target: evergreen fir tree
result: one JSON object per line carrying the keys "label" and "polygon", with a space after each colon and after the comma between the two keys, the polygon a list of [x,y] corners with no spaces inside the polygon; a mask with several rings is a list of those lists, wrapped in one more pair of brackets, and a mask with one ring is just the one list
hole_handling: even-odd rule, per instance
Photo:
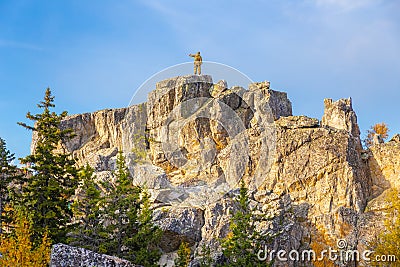
{"label": "evergreen fir tree", "polygon": [[257,254],[261,246],[262,237],[261,233],[257,231],[255,223],[258,219],[253,213],[249,205],[248,189],[247,189],[243,180],[241,180],[240,188],[240,192],[237,198],[236,197],[237,211],[232,216],[230,228],[231,231],[223,242],[222,244],[223,250],[223,254],[226,260],[222,266],[235,266],[240,267],[265,266],[265,263],[263,263],[257,258]]}
{"label": "evergreen fir tree", "polygon": [[32,115],[29,111],[25,117],[34,122],[34,126],[30,126],[24,123],[17,123],[33,132],[37,136],[34,152],[21,160],[21,162],[27,164],[33,176],[26,180],[22,187],[22,192],[20,196],[24,206],[33,212],[33,237],[35,240],[44,234],[45,229],[48,229],[49,236],[53,243],[61,242],[65,242],[65,238],[72,216],[72,211],[69,206],[69,202],[71,197],[74,193],[78,183],[78,177],[75,163],[70,154],[66,153],[64,149],[59,149],[61,141],[65,141],[72,137],[72,129],[66,129],[64,130],[60,128],[60,123],[67,115],[66,110],[59,115],[49,109],[56,107],[53,103],[54,99],[49,88],[45,92],[44,101],[39,102],[38,107],[43,110],[41,114]]}
{"label": "evergreen fir tree", "polygon": [[116,171],[114,172],[115,180],[114,184],[109,183],[108,187],[109,193],[106,198],[107,203],[105,216],[107,226],[106,230],[110,235],[109,239],[100,247],[100,252],[109,254],[129,260],[134,258],[131,251],[125,246],[125,240],[129,237],[133,236],[137,231],[138,211],[140,207],[140,188],[133,185],[127,168],[125,163],[125,159],[121,151],[119,151],[116,163]]}
{"label": "evergreen fir tree", "polygon": [[5,206],[9,203],[10,199],[9,191],[10,183],[16,180],[19,176],[17,173],[17,167],[14,165],[12,165],[12,162],[15,158],[14,154],[11,153],[6,147],[6,142],[0,137],[0,233],[1,235],[4,222],[9,222],[11,219],[10,214],[5,212]]}
{"label": "evergreen fir tree", "polygon": [[109,185],[109,193],[107,197],[107,205],[105,209],[106,226],[106,230],[109,234],[109,239],[100,246],[100,252],[109,254],[126,259],[132,262],[146,266],[155,266],[161,255],[156,246],[161,231],[151,223],[152,214],[149,207],[150,205],[148,196],[141,187],[133,185],[130,175],[125,163],[125,159],[121,151],[119,151],[116,163],[117,168],[114,175],[116,179],[115,185]]}
{"label": "evergreen fir tree", "polygon": [[100,244],[104,241],[107,236],[103,229],[102,216],[104,209],[104,199],[101,195],[101,191],[95,181],[95,175],[93,174],[94,170],[87,164],[79,173],[81,182],[76,198],[72,206],[74,217],[78,222],[74,225],[74,230],[68,234],[69,238],[68,237],[69,245],[81,247],[97,252],[99,251]]}
{"label": "evergreen fir tree", "polygon": [[162,236],[162,232],[160,228],[154,225],[152,221],[152,211],[150,208],[150,201],[148,192],[144,189],[142,189],[141,194],[141,203],[138,220],[138,230],[136,235],[128,239],[126,243],[129,248],[135,252],[135,263],[145,266],[158,266],[157,263],[161,256],[161,253],[157,245]]}

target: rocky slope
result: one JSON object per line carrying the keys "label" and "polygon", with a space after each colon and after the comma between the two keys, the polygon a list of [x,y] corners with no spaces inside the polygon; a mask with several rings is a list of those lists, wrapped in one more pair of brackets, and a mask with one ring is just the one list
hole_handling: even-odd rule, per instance
{"label": "rocky slope", "polygon": [[[120,149],[125,153],[134,183],[147,185],[154,201],[155,221],[166,232],[161,245],[164,252],[162,262],[171,265],[181,239],[188,241],[194,252],[203,244],[213,248],[215,259],[220,255],[220,238],[225,237],[229,229],[230,210],[234,210],[232,199],[237,193],[238,181],[243,178],[251,190],[253,207],[274,217],[273,221],[257,226],[265,231],[282,232],[271,244],[271,249],[302,250],[324,245],[336,246],[336,240],[346,239],[347,248],[363,250],[371,239],[383,226],[385,203],[380,199],[388,189],[400,187],[400,140],[395,138],[388,143],[375,145],[368,152],[362,149],[356,115],[352,108],[352,99],[324,100],[325,110],[321,120],[304,116],[293,116],[291,104],[285,93],[271,90],[269,82],[253,83],[246,89],[239,87],[228,88],[224,80],[214,84],[211,77],[206,75],[196,76],[189,75],[161,81],[149,95],[146,103],[119,109],[112,109],[70,116],[62,122],[62,127],[75,129],[76,137],[63,145],[74,155],[80,165],[88,163],[95,169],[99,179],[111,179],[110,170],[114,169],[116,152]],[[312,263],[276,262],[276,266],[306,266]]]}

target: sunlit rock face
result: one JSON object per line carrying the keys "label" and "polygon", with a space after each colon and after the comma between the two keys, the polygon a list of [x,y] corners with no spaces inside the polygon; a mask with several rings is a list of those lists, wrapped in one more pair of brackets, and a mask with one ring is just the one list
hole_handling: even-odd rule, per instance
{"label": "sunlit rock face", "polygon": [[[146,103],[118,109],[112,109],[70,116],[62,122],[62,128],[72,128],[77,136],[63,144],[63,148],[72,153],[80,165],[89,164],[94,167],[99,179],[111,179],[111,172],[115,166],[116,153],[119,149],[124,152],[134,183],[146,185],[154,201],[155,221],[166,234],[161,243],[164,252],[163,263],[171,265],[177,248],[182,240],[189,242],[195,252],[203,245],[211,246],[214,258],[219,259],[221,252],[220,241],[229,231],[229,218],[236,208],[232,199],[237,195],[238,182],[243,178],[251,192],[251,205],[257,212],[267,214],[274,218],[268,222],[258,225],[259,229],[280,234],[270,243],[271,249],[302,250],[312,248],[316,240],[329,240],[328,245],[335,247],[336,240],[345,239],[349,248],[365,249],[368,241],[383,227],[386,205],[382,199],[387,191],[400,186],[400,143],[398,137],[387,143],[374,145],[368,150],[363,150],[360,139],[360,132],[351,99],[324,100],[325,110],[321,120],[304,116],[292,116],[292,104],[286,93],[272,90],[269,82],[251,83],[248,89],[236,86],[228,88],[226,81],[220,81],[214,84],[211,75],[188,75],[160,81],[149,95]],[[289,262],[283,263],[275,262],[276,266],[311,266],[311,263]],[[33,137],[32,148],[37,143]]]}

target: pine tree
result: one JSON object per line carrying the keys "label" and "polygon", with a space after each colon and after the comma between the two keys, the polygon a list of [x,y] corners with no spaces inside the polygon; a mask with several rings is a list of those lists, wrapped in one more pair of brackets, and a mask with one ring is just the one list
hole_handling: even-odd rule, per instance
{"label": "pine tree", "polygon": [[43,233],[47,227],[50,239],[54,242],[65,242],[65,238],[72,215],[72,211],[69,206],[69,202],[71,197],[74,193],[78,183],[78,177],[75,162],[70,155],[63,149],[59,149],[62,141],[66,141],[72,137],[72,129],[66,129],[64,130],[60,128],[60,123],[67,115],[66,110],[59,115],[49,109],[56,107],[53,103],[54,99],[48,87],[45,94],[44,101],[39,102],[38,107],[42,109],[42,113],[34,115],[28,112],[26,117],[34,122],[34,126],[30,126],[24,123],[17,123],[27,129],[33,131],[37,138],[35,148],[31,155],[21,159],[21,163],[26,163],[33,175],[25,181],[22,188],[22,192],[20,196],[24,206],[33,212],[33,237],[36,241]]}
{"label": "pine tree", "polygon": [[141,194],[141,198],[140,203],[141,203],[138,220],[138,230],[136,235],[131,238],[127,240],[126,244],[131,250],[135,251],[135,263],[145,266],[158,266],[157,263],[161,256],[161,253],[157,246],[158,243],[162,235],[161,229],[153,224],[152,219],[152,212],[150,208],[150,200],[148,192],[144,189],[142,189]]}
{"label": "pine tree", "polygon": [[15,158],[14,154],[13,154],[6,148],[6,144],[4,140],[0,137],[0,234],[2,233],[3,223],[10,221],[10,214],[5,212],[4,207],[8,204],[10,200],[9,191],[10,183],[18,179],[19,175],[17,173],[17,167],[14,165],[12,165],[12,162]]}
{"label": "pine tree", "polygon": [[179,247],[177,254],[178,254],[178,258],[176,259],[175,260],[175,267],[186,267],[188,266],[190,262],[191,250],[188,243],[184,241],[182,241]]}
{"label": "pine tree", "polygon": [[38,243],[36,247],[31,240],[32,230],[31,226],[32,222],[26,212],[18,209],[13,220],[14,228],[14,234],[0,234],[0,266],[5,267],[14,267],[18,266],[31,267],[47,267],[50,260],[50,241],[48,238],[46,230]]}
{"label": "pine tree", "polygon": [[108,221],[106,230],[110,235],[109,239],[100,247],[100,252],[106,253],[129,260],[134,258],[131,251],[124,245],[126,238],[133,236],[137,231],[138,212],[140,205],[139,201],[140,197],[140,188],[133,185],[130,179],[128,170],[125,163],[125,159],[121,151],[119,151],[116,163],[117,168],[114,173],[115,179],[115,184],[109,184],[108,189],[110,191],[106,199],[107,204],[105,218]]}
{"label": "pine tree", "polygon": [[239,267],[256,266],[266,266],[257,258],[257,254],[261,246],[262,234],[256,230],[255,222],[258,220],[251,209],[249,205],[248,189],[247,189],[243,180],[241,180],[240,188],[240,192],[236,200],[237,210],[231,219],[230,229],[231,231],[222,243],[223,250],[223,254],[226,260],[222,266],[235,266]]}
{"label": "pine tree", "polygon": [[108,240],[103,243],[100,248],[100,252],[105,253],[126,259],[137,264],[141,264],[145,266],[155,266],[161,255],[157,248],[157,244],[160,234],[160,230],[151,223],[152,214],[149,208],[150,204],[148,195],[141,187],[133,185],[130,175],[125,163],[125,159],[121,151],[119,151],[116,163],[117,168],[114,174],[116,180],[114,185],[110,184],[108,187],[109,193],[107,197],[105,212],[106,225],[106,230],[109,234]]}
{"label": "pine tree", "polygon": [[94,170],[87,164],[79,173],[81,182],[76,198],[72,206],[74,217],[78,221],[74,226],[74,230],[68,234],[68,241],[70,245],[81,247],[97,252],[99,251],[100,244],[104,241],[107,235],[104,231],[102,220],[102,215],[104,208],[104,197],[101,196],[101,191],[95,180]]}

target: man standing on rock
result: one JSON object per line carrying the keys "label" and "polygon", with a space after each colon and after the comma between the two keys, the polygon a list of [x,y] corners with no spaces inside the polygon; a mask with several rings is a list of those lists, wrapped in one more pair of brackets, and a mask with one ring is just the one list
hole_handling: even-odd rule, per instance
{"label": "man standing on rock", "polygon": [[201,75],[201,68],[202,62],[202,58],[200,54],[200,52],[195,53],[197,54],[189,54],[190,57],[194,57],[194,72],[195,76],[196,74]]}

